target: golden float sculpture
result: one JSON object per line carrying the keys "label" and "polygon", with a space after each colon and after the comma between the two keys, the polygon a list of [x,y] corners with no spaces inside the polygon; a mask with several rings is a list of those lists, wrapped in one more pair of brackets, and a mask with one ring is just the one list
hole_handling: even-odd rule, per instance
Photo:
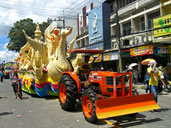
{"label": "golden float sculpture", "polygon": [[[37,94],[41,97],[43,97],[47,95],[56,95],[58,90],[58,82],[62,73],[63,72],[71,70],[71,66],[66,57],[70,57],[70,54],[66,53],[66,37],[72,33],[72,28],[59,30],[56,26],[52,33],[45,33],[45,42],[41,42],[41,32],[38,23],[36,29],[35,34],[35,38],[33,39],[27,35],[25,31],[23,30],[24,35],[27,40],[27,43],[21,48],[19,56],[15,60],[17,64],[18,62],[19,71],[19,75],[21,79],[22,87],[23,90],[29,93],[33,94]],[[74,72],[78,72],[79,65],[81,64],[82,60],[82,55],[78,54],[75,60],[73,60],[72,65],[74,68]],[[78,34],[76,34],[72,41],[69,44],[69,51],[73,48],[77,35]]]}

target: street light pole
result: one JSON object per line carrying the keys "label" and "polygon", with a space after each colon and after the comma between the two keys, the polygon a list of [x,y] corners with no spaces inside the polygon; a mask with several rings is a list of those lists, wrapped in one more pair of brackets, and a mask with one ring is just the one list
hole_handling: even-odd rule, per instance
{"label": "street light pole", "polygon": [[121,50],[121,45],[120,36],[121,34],[120,29],[119,18],[118,13],[117,0],[115,0],[115,6],[116,10],[114,11],[116,11],[116,15],[115,15],[117,27],[116,38],[118,46],[119,58],[119,67],[121,73],[123,70],[122,63]]}

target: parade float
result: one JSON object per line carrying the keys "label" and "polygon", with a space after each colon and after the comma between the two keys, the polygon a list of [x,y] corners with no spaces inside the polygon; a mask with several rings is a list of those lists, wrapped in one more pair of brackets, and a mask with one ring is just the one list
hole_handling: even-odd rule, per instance
{"label": "parade float", "polygon": [[[35,38],[33,39],[27,35],[27,33],[23,30],[25,38],[27,39],[27,43],[21,48],[19,56],[15,59],[16,63],[18,63],[18,72],[20,79],[21,84],[22,86],[22,90],[31,94],[36,94],[41,97],[44,97],[48,95],[57,95],[58,89],[58,82],[61,76],[62,72],[69,71],[73,66],[74,68],[75,72],[76,72],[78,68],[78,64],[82,61],[82,55],[78,55],[74,61],[73,61],[72,65],[68,62],[67,57],[71,55],[66,53],[66,40],[67,36],[71,34],[72,30],[72,28],[59,30],[57,27],[50,32],[49,30],[45,32],[45,40],[43,43],[41,40],[41,33],[39,25],[37,25],[35,33]],[[72,49],[77,36],[77,34],[69,44],[69,49]]]}
{"label": "parade float", "polygon": [[11,74],[14,68],[15,69],[17,67],[15,63],[11,62],[7,62],[4,67],[4,77],[5,79],[9,79]]}

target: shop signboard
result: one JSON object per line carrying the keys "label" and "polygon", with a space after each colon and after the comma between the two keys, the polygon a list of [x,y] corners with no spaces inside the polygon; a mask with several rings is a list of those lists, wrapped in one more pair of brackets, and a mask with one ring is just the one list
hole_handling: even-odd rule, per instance
{"label": "shop signboard", "polygon": [[103,60],[106,61],[118,60],[118,52],[107,52],[109,53],[104,53],[104,55]]}
{"label": "shop signboard", "polygon": [[154,27],[152,28],[156,29],[154,31],[154,37],[157,38],[155,37],[160,37],[168,35],[171,35],[171,14],[168,15],[154,19],[153,21],[153,25]]}
{"label": "shop signboard", "polygon": [[110,56],[110,52],[106,53],[104,53],[104,57],[103,60],[105,61],[109,61]]}
{"label": "shop signboard", "polygon": [[131,48],[130,51],[130,55],[133,56],[141,56],[146,55],[153,54],[153,45],[145,45],[147,46],[142,46],[134,48]]}
{"label": "shop signboard", "polygon": [[102,54],[95,54],[92,56],[90,56],[89,62],[92,63],[93,61],[93,57],[97,57],[94,62],[101,62],[102,60]]}
{"label": "shop signboard", "polygon": [[109,49],[111,48],[110,35],[111,35],[110,30],[110,13],[109,4],[105,3],[103,3],[100,5],[88,12],[88,22],[89,39],[89,44],[88,48],[91,49]]}
{"label": "shop signboard", "polygon": [[122,58],[130,57],[130,49],[123,49],[125,50],[121,50],[121,54]]}
{"label": "shop signboard", "polygon": [[168,53],[171,53],[171,45],[169,45],[168,48]]}
{"label": "shop signboard", "polygon": [[157,54],[167,54],[168,52],[168,48],[166,47],[157,47]]}

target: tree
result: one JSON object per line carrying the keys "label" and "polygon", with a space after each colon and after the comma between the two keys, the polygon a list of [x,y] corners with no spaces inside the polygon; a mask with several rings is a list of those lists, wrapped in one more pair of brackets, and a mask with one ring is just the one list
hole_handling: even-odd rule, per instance
{"label": "tree", "polygon": [[[34,38],[35,33],[34,33],[36,29],[36,23],[34,23],[32,19],[28,18],[27,19],[23,19],[14,23],[14,25],[10,30],[8,34],[8,36],[10,39],[10,41],[7,46],[8,50],[15,51],[15,52],[19,52],[21,47],[25,45],[27,41],[24,36],[23,32],[22,31],[23,28],[29,37]],[[44,37],[44,33],[45,29],[49,26],[50,22],[49,18],[48,20],[47,18],[47,22],[43,22],[40,24],[39,24],[41,32],[42,32],[42,36]]]}
{"label": "tree", "polygon": [[8,36],[10,39],[10,41],[7,46],[8,50],[10,50],[14,51],[19,52],[21,47],[25,45],[27,41],[24,36],[23,32],[22,31],[23,28],[29,36],[33,38],[34,38],[34,32],[36,28],[36,24],[32,22],[34,21],[33,20],[29,18],[25,19],[23,19],[14,23],[14,25],[10,30],[8,34]]}

